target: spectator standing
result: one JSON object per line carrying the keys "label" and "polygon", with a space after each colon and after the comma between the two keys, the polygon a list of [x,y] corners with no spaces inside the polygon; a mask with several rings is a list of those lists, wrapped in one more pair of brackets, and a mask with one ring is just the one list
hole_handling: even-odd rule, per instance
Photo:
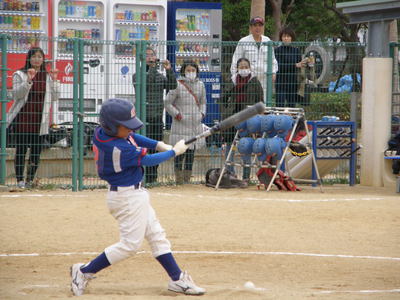
{"label": "spectator standing", "polygon": [[279,69],[277,73],[276,86],[276,107],[295,107],[296,103],[300,102],[300,96],[297,95],[299,86],[298,79],[298,69],[306,66],[307,62],[307,57],[302,61],[300,50],[296,47],[292,46],[291,42],[295,41],[295,34],[293,30],[287,27],[282,29],[279,35],[279,39],[284,44],[275,49],[275,55],[278,62]]}
{"label": "spectator standing", "polygon": [[[263,89],[261,83],[251,70],[251,62],[246,58],[239,58],[236,64],[237,73],[232,76],[232,80],[226,86],[222,95],[220,105],[220,111],[223,119],[224,119],[244,109],[249,105],[252,105],[263,100]],[[234,128],[230,128],[222,132],[223,139],[227,146],[225,152],[226,158],[229,152],[235,135],[236,129]],[[243,179],[248,180],[250,176],[250,168],[246,166],[243,170]],[[234,167],[229,165],[228,170],[234,173]],[[244,161],[245,164],[250,164],[252,161]]]}
{"label": "spectator standing", "polygon": [[[163,108],[164,110],[163,100],[164,90],[168,91],[176,88],[177,84],[175,75],[168,60],[164,60],[162,63],[166,72],[166,77],[158,70],[159,64],[154,48],[148,47],[146,50],[146,67],[147,71],[146,82],[146,136],[152,139],[161,141],[163,138]],[[157,181],[157,173],[158,165],[153,166],[147,166],[145,170],[145,183],[153,183]],[[133,84],[136,90],[136,74],[133,74]],[[155,153],[154,149],[149,149],[149,154]]]}
{"label": "spectator standing", "polygon": [[[266,36],[262,35],[264,24],[264,19],[261,17],[255,17],[250,20],[250,30],[251,34],[239,40],[239,42],[232,57],[231,70],[232,77],[237,73],[237,63],[238,59],[243,57],[248,59],[251,65],[251,69],[262,85],[264,93],[264,99],[266,99],[267,92],[266,77],[268,66],[268,45],[261,45],[272,40]],[[275,81],[277,70],[278,72],[278,64],[272,51],[272,74],[273,81]]]}
{"label": "spectator standing", "polygon": [[[202,121],[206,114],[206,90],[203,82],[199,80],[199,67],[194,61],[187,61],[182,64],[180,72],[181,75],[178,81],[178,88],[170,91],[165,100],[165,107],[167,111],[173,118],[171,128],[170,139],[169,143],[175,143],[182,139],[187,140],[203,132],[203,126]],[[190,145],[189,149],[184,154],[174,158],[174,169],[177,184],[188,183],[192,173],[195,150],[200,148],[205,145],[205,140],[202,139]]]}
{"label": "spectator standing", "polygon": [[[45,65],[45,55],[42,49],[38,47],[33,47],[28,52],[26,58],[24,67],[16,71],[13,75],[13,93],[14,101],[7,115],[7,128],[11,125],[15,140],[16,149],[15,160],[15,170],[17,182],[17,186],[21,188],[32,187],[36,172],[39,166],[40,160],[40,155],[43,148],[44,140],[45,136],[49,134],[50,120],[50,111],[52,102],[57,101],[59,96],[60,84],[57,80],[58,69],[52,69],[48,72]],[[25,157],[29,147],[30,151],[27,170],[26,181],[24,181]]]}

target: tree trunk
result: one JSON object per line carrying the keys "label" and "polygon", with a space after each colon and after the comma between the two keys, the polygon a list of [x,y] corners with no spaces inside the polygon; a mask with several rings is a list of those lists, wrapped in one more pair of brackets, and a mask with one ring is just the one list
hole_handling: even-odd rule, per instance
{"label": "tree trunk", "polygon": [[271,38],[276,41],[280,40],[279,39],[279,33],[282,28],[282,4],[283,0],[269,0],[272,7],[272,13],[274,21],[275,29],[275,31],[272,37]]}
{"label": "tree trunk", "polygon": [[[252,0],[251,2],[251,6],[250,19],[257,16],[262,17],[265,19],[265,0]],[[262,34],[264,34],[264,27],[263,30]]]}

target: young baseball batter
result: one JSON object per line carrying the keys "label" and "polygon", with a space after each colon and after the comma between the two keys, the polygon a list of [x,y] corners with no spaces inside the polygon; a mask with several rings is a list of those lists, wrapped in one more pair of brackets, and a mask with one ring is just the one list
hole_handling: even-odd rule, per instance
{"label": "young baseball batter", "polygon": [[[129,257],[135,254],[140,248],[144,238],[149,242],[153,256],[157,259],[171,278],[167,288],[174,292],[192,295],[201,295],[205,293],[205,289],[197,286],[186,271],[182,272],[176,262],[171,252],[171,246],[162,227],[156,217],[155,212],[150,204],[148,191],[141,186],[144,166],[153,166],[161,163],[175,156],[183,154],[188,148],[182,139],[173,147],[160,141],[156,141],[135,133],[144,124],[135,115],[134,106],[126,100],[118,99],[110,99],[103,104],[100,113],[100,126],[94,131],[93,144],[98,173],[101,179],[106,180],[110,185],[107,197],[107,202],[110,212],[119,223],[120,241],[108,247],[98,257],[86,264],[82,263],[77,263],[71,266],[71,275],[72,279],[71,288],[74,295],[78,296],[83,294],[88,282],[92,279],[94,274],[105,268]],[[146,155],[146,148],[159,150],[158,153]]]}

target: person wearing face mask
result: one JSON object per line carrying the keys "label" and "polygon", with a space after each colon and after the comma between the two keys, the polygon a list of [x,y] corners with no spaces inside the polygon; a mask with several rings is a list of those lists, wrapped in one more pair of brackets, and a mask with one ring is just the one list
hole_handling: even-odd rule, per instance
{"label": "person wearing face mask", "polygon": [[[28,52],[26,57],[25,66],[18,70],[13,75],[13,97],[14,101],[7,115],[7,126],[13,134],[16,147],[15,162],[15,169],[18,188],[33,187],[36,172],[39,166],[41,152],[43,147],[45,136],[49,134],[50,120],[50,112],[52,103],[58,100],[60,88],[60,84],[57,80],[58,69],[46,70],[45,55],[42,49],[38,47],[33,47]],[[24,181],[25,158],[28,148],[30,148],[29,160],[27,170],[26,181]]]}
{"label": "person wearing face mask", "polygon": [[[163,140],[163,113],[164,105],[163,107],[164,89],[168,93],[169,90],[176,89],[177,83],[175,75],[168,60],[163,60],[162,64],[165,70],[165,75],[159,71],[159,66],[155,50],[149,46],[146,50],[146,68],[147,72],[146,77],[146,135],[155,140]],[[145,180],[146,184],[151,184],[157,182],[157,175],[158,165],[145,167]],[[132,78],[135,89],[137,83],[136,74],[133,74]],[[155,153],[154,149],[149,149],[149,153],[151,154]]]}
{"label": "person wearing face mask", "polygon": [[[259,79],[252,73],[250,61],[246,58],[242,57],[237,60],[236,67],[237,72],[233,75],[230,82],[226,84],[219,104],[221,116],[222,120],[244,109],[248,106],[263,100],[263,89]],[[221,133],[224,141],[227,146],[225,154],[228,154],[236,132],[236,128],[230,128]],[[250,168],[244,168],[243,175],[243,180],[248,180],[250,175]],[[228,170],[234,173],[234,167],[229,165]]]}
{"label": "person wearing face mask", "polygon": [[[253,72],[258,78],[263,88],[264,93],[264,97],[266,100],[267,90],[267,81],[268,59],[268,46],[265,44],[270,41],[270,38],[262,34],[263,32],[265,22],[263,17],[256,16],[251,19],[249,29],[251,34],[239,40],[238,44],[233,55],[230,71],[233,76],[237,73],[237,67],[236,63],[238,59],[243,57],[248,59],[251,63],[250,65]],[[272,50],[272,80],[275,81],[277,70],[278,72],[278,64],[275,58],[274,52]]]}
{"label": "person wearing face mask", "polygon": [[295,107],[296,103],[301,102],[300,96],[297,95],[299,86],[298,81],[298,70],[306,66],[308,60],[306,57],[303,61],[299,49],[291,45],[291,42],[295,40],[295,34],[293,30],[287,27],[282,29],[279,35],[279,39],[284,43],[275,50],[275,55],[278,62],[279,70],[277,74],[276,87],[276,107]]}
{"label": "person wearing face mask", "polygon": [[[193,61],[187,61],[182,64],[178,81],[177,89],[169,91],[165,99],[164,104],[166,111],[173,117],[171,128],[169,143],[174,143],[182,139],[187,140],[203,132],[203,128],[202,121],[206,114],[206,90],[203,82],[199,80],[199,66]],[[175,157],[174,162],[174,170],[177,184],[188,183],[191,177],[193,167],[195,150],[205,146],[205,139],[202,139],[190,145],[189,149],[183,155]]]}

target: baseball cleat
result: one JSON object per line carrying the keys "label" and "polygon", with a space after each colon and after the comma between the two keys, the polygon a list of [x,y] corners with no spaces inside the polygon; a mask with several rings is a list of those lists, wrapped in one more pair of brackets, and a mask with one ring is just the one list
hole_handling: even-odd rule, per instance
{"label": "baseball cleat", "polygon": [[189,295],[202,295],[206,292],[205,289],[197,286],[196,285],[189,274],[185,271],[181,273],[180,278],[179,280],[173,281],[171,280],[168,285],[168,290]]}
{"label": "baseball cleat", "polygon": [[89,281],[94,278],[94,276],[90,274],[85,273],[87,274],[82,273],[80,269],[85,264],[81,263],[77,263],[77,264],[72,265],[70,269],[71,279],[72,277],[71,286],[71,290],[75,296],[80,296],[83,294],[86,287]]}

